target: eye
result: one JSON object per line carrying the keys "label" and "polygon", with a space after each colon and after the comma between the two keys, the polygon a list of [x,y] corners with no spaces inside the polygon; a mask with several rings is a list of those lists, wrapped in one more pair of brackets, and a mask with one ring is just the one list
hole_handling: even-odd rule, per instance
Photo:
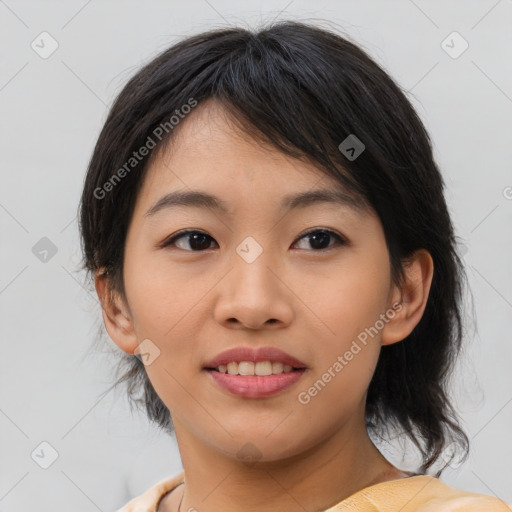
{"label": "eye", "polygon": [[[172,246],[192,252],[201,252],[211,248],[211,242],[215,240],[209,235],[201,231],[195,230],[184,230],[165,240],[160,246],[162,248]],[[348,241],[336,232],[326,229],[314,229],[301,236],[298,240],[308,239],[311,246],[315,252],[328,250],[337,245],[348,245]],[[335,243],[329,244],[333,239]]]}
{"label": "eye", "polygon": [[[312,230],[301,236],[298,240],[309,239],[310,246],[314,248],[316,252],[328,250],[337,245],[348,245],[347,240],[336,232],[326,229],[317,229]],[[335,244],[329,246],[329,242],[330,238],[335,240]]]}
{"label": "eye", "polygon": [[160,247],[176,246],[181,249],[186,250],[190,250],[185,247],[180,247],[176,242],[182,239],[186,241],[180,245],[184,246],[187,245],[192,248],[191,252],[199,252],[210,248],[208,242],[209,240],[213,240],[213,238],[203,232],[195,230],[185,230],[178,233],[163,242]]}

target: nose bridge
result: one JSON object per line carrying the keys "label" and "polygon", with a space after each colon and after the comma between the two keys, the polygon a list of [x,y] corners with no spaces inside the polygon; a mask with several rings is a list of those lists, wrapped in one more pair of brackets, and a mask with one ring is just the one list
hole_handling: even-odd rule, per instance
{"label": "nose bridge", "polygon": [[231,262],[234,267],[234,281],[236,285],[236,291],[237,295],[256,294],[270,295],[279,293],[274,273],[276,272],[276,265],[275,256],[270,249],[264,247],[252,236],[248,236],[237,246]]}
{"label": "nose bridge", "polygon": [[275,256],[271,250],[266,250],[254,237],[248,236],[237,246],[230,262],[231,269],[219,294],[216,309],[216,314],[218,322],[231,322],[235,319],[249,327],[256,328],[272,319],[272,324],[276,321],[288,322],[292,315],[292,306],[286,288],[277,276],[281,267],[276,261]]}

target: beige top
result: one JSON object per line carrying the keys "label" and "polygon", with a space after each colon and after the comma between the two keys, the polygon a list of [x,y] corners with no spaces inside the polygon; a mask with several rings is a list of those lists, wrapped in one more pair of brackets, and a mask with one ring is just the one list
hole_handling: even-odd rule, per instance
{"label": "beige top", "polygon": [[[472,512],[512,512],[512,506],[495,497],[463,491],[451,487],[436,478],[431,476],[419,475],[380,483],[364,488],[324,512]],[[140,495],[134,498],[117,512],[156,512],[161,499],[169,492],[185,481],[183,471],[174,476],[161,480]]]}

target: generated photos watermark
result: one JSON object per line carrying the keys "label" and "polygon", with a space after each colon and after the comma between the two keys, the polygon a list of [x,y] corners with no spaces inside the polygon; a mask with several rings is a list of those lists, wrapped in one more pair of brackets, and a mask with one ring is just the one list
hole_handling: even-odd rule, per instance
{"label": "generated photos watermark", "polygon": [[357,339],[354,339],[349,349],[345,351],[343,355],[338,355],[336,360],[321,376],[314,384],[305,391],[299,392],[297,398],[300,404],[305,405],[309,403],[331,380],[345,368],[362,349],[361,345],[366,346],[370,337],[374,338],[384,327],[402,308],[402,303],[395,302],[386,312],[381,314],[373,326],[366,328],[358,334]]}
{"label": "generated photos watermark", "polygon": [[96,188],[93,193],[96,199],[102,200],[113,190],[115,186],[119,184],[125,176],[138,165],[163,138],[163,137],[174,129],[186,115],[190,113],[193,107],[197,106],[198,102],[192,97],[188,99],[186,104],[175,110],[173,115],[166,121],[159,124],[147,138],[145,143],[136,151],[133,152],[131,157],[100,187]]}

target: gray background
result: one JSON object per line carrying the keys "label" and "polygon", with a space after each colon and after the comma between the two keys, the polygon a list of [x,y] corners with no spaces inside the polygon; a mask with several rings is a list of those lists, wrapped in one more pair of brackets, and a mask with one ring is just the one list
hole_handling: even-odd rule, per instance
{"label": "gray background", "polygon": [[[475,301],[477,328],[460,363],[454,389],[457,405],[472,443],[471,457],[464,466],[447,470],[442,479],[455,487],[497,496],[512,503],[511,473],[512,379],[511,373],[512,289],[511,251],[512,247],[512,70],[512,1],[413,1],[270,1],[241,3],[230,0],[149,1],[0,1],[0,80],[2,185],[0,189],[0,224],[2,229],[0,291],[2,357],[0,361],[0,511],[113,511],[160,479],[182,470],[175,441],[155,429],[141,414],[131,413],[121,391],[101,394],[109,388],[113,362],[107,351],[90,350],[100,318],[99,305],[77,270],[80,260],[76,213],[85,168],[112,99],[138,67],[181,36],[232,23],[253,26],[273,18],[328,19],[359,42],[406,89],[432,137],[436,157],[447,182],[447,197],[459,236]],[[59,43],[56,51],[44,60],[30,45],[45,30]],[[470,44],[466,51],[454,58],[464,42],[453,38],[451,57],[441,43],[455,30]],[[389,447],[391,460],[405,469],[407,463]],[[51,448],[41,443],[48,442],[59,456],[46,470],[39,465],[51,462]],[[42,238],[47,236],[58,252],[41,253],[50,243]],[[51,49],[49,38],[43,48]]]}

